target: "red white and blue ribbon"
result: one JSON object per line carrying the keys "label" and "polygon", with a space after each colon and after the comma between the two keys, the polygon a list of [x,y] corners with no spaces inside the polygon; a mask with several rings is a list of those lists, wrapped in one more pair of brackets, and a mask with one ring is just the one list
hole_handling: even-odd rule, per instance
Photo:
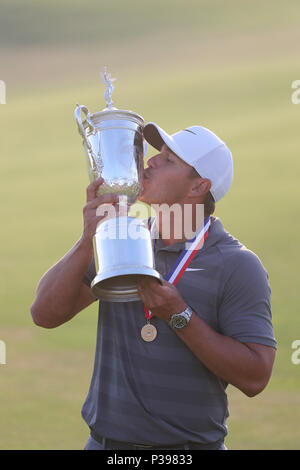
{"label": "red white and blue ribbon", "polygon": [[[194,238],[185,243],[190,246],[182,251],[166,277],[166,280],[176,286],[182,276],[194,257],[197,253],[202,247],[208,235],[210,226],[210,217],[207,217],[204,221],[202,229],[196,234]],[[144,305],[145,315],[148,321],[153,315]]]}

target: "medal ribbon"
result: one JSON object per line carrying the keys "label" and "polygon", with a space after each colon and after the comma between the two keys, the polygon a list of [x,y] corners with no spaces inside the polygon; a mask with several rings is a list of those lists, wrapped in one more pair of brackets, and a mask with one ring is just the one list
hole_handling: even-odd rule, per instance
{"label": "medal ribbon", "polygon": [[[195,235],[195,237],[187,242],[191,245],[188,249],[184,249],[181,253],[177,259],[166,277],[166,280],[176,286],[182,276],[196,254],[202,247],[208,235],[210,226],[210,217],[208,216],[204,221],[203,227],[198,234]],[[152,318],[154,314],[144,306],[145,315],[148,323],[148,321]]]}

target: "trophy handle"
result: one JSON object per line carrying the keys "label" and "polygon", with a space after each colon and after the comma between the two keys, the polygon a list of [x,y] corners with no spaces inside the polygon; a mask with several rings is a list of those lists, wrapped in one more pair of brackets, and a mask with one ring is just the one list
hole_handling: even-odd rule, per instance
{"label": "trophy handle", "polygon": [[[87,138],[84,127],[83,123],[87,122],[90,127],[92,127],[89,118],[90,114],[88,109],[86,106],[77,104],[77,106],[74,113],[76,122],[77,122],[79,132],[83,139],[89,151],[92,152],[92,147],[90,143]],[[85,115],[84,121],[82,119],[82,114],[81,116],[82,111]]]}
{"label": "trophy handle", "polygon": [[[92,174],[96,174],[97,168],[96,159],[94,155],[92,146],[87,137],[85,130],[84,123],[87,123],[90,129],[93,131],[94,127],[90,119],[90,114],[88,109],[86,106],[77,104],[77,106],[74,113],[76,122],[77,122],[79,132],[82,137],[84,142],[86,145],[89,156],[89,161],[90,167]],[[82,121],[82,113],[84,113],[85,117]]]}

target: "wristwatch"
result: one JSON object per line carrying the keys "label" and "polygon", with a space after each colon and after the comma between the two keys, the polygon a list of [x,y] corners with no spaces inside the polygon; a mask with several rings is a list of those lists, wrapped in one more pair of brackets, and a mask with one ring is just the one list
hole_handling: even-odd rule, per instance
{"label": "wristwatch", "polygon": [[173,329],[178,330],[183,328],[186,327],[189,322],[193,312],[192,311],[190,307],[187,307],[185,310],[179,313],[175,314],[172,315],[169,324]]}

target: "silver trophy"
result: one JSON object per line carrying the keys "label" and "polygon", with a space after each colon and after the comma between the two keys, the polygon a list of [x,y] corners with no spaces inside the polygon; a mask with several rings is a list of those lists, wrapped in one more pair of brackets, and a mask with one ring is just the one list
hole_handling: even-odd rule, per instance
{"label": "silver trophy", "polygon": [[143,133],[144,121],[141,116],[131,111],[121,110],[114,107],[112,102],[113,80],[105,68],[104,74],[101,74],[102,81],[106,84],[106,90],[104,95],[106,102],[106,108],[91,115],[86,106],[77,105],[75,112],[75,118],[82,138],[87,160],[89,178],[91,182],[100,176],[105,180],[99,188],[99,195],[106,193],[116,193],[119,197],[119,211],[112,217],[103,219],[98,226],[94,238],[94,254],[96,270],[96,275],[91,284],[91,288],[95,296],[102,300],[116,302],[124,302],[140,300],[136,285],[139,276],[149,276],[161,280],[160,274],[154,269],[154,259],[150,231],[142,220],[128,216],[127,210],[124,216],[122,212],[122,199],[126,201],[125,206],[130,207],[138,198],[142,184],[144,164],[144,144]]}

